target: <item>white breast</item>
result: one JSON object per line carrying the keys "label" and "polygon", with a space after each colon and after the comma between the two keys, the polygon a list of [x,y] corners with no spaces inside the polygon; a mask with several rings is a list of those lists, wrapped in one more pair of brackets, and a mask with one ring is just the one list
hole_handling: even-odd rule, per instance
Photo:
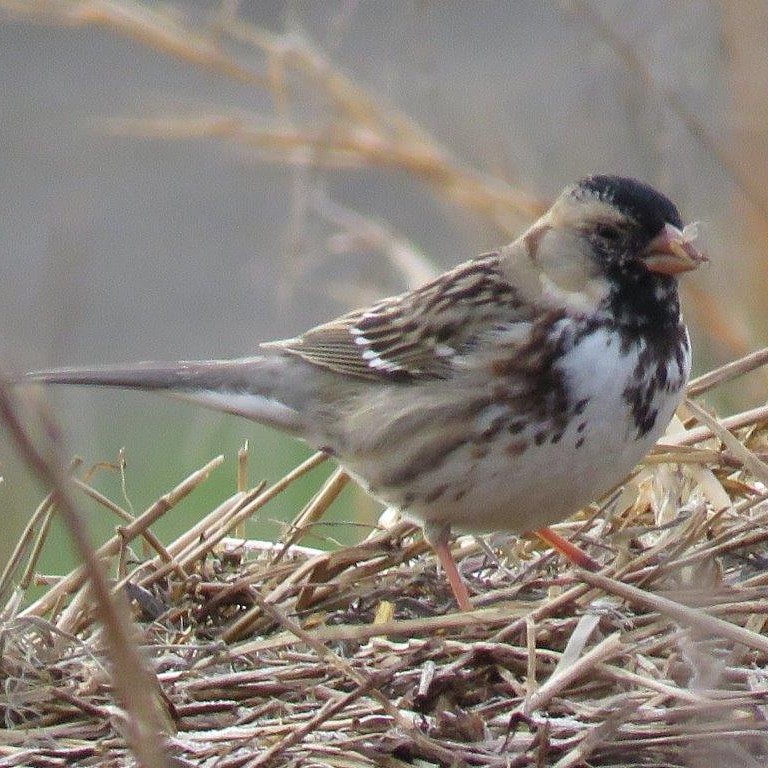
{"label": "white breast", "polygon": [[[691,361],[687,350],[681,368],[675,360],[667,361],[666,385],[656,389],[649,406],[658,411],[653,428],[640,437],[626,392],[628,386],[637,380],[636,368],[645,343],[642,339],[622,352],[615,332],[601,330],[588,334],[564,356],[558,368],[565,377],[572,402],[584,401],[582,411],[572,417],[559,438],[536,441],[537,425],[529,425],[515,434],[502,430],[481,455],[476,442],[455,448],[435,469],[414,479],[408,489],[380,487],[372,489],[382,501],[400,507],[418,520],[446,521],[458,529],[481,531],[497,530],[530,531],[562,519],[607,492],[632,470],[662,433],[681,400]],[[492,404],[477,415],[473,427],[477,436],[503,416],[504,405]],[[369,478],[378,474],[369,467],[351,467],[356,474]],[[656,379],[658,368],[655,364],[640,376],[649,383]]]}

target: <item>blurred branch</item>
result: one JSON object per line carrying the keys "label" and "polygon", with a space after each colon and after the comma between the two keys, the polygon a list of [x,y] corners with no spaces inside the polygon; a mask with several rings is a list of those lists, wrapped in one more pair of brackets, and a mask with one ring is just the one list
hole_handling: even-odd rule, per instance
{"label": "blurred branch", "polygon": [[338,70],[310,41],[296,34],[276,35],[237,19],[233,19],[223,27],[232,38],[264,52],[268,56],[271,92],[285,97],[285,69],[290,69],[301,75],[316,89],[329,99],[337,120],[344,120],[343,124],[356,127],[356,132],[376,148],[366,165],[391,164],[384,158],[389,154],[401,158],[393,163],[430,182],[440,196],[489,217],[503,230],[515,233],[519,222],[510,230],[509,215],[513,213],[526,219],[540,215],[547,207],[542,201],[498,179],[460,165],[452,153],[415,121],[379,96],[374,96]]}
{"label": "blurred branch", "polygon": [[447,150],[435,141],[426,142],[408,135],[389,135],[387,124],[374,127],[355,123],[353,114],[327,127],[296,127],[284,124],[271,126],[259,118],[224,113],[199,116],[105,120],[102,124],[110,135],[176,140],[220,138],[257,150],[258,159],[278,164],[338,170],[378,167],[403,171],[429,184],[438,197],[459,207],[470,210],[490,220],[509,237],[520,229],[520,219],[530,219],[544,212],[545,204],[500,180],[462,166]]}
{"label": "blurred branch", "polygon": [[728,363],[701,376],[689,382],[686,392],[688,397],[698,396],[728,381],[751,372],[763,366],[768,365],[768,347],[765,347]]}
{"label": "blurred branch", "polygon": [[138,650],[135,629],[129,619],[131,612],[123,592],[111,593],[104,571],[89,540],[79,512],[69,490],[69,484],[60,448],[61,439],[58,428],[41,403],[35,403],[32,413],[42,432],[41,447],[37,447],[24,422],[20,404],[6,380],[0,379],[0,421],[7,429],[21,456],[42,483],[52,488],[52,500],[68,528],[87,574],[95,607],[104,630],[112,666],[112,684],[118,699],[128,716],[124,734],[139,764],[148,768],[159,768],[170,765],[161,741],[162,735],[172,728],[172,720],[164,705],[157,679],[147,668]]}
{"label": "blurred branch", "polygon": [[202,67],[213,70],[237,80],[263,85],[265,80],[261,75],[240,63],[236,58],[222,50],[216,38],[208,33],[200,34],[188,25],[181,24],[168,10],[160,10],[132,0],[0,0],[0,7],[16,17],[48,24],[60,24],[68,26],[96,26],[105,27],[111,32],[133,39],[146,46]]}
{"label": "blurred branch", "polygon": [[[676,92],[660,83],[654,73],[652,67],[638,52],[633,44],[618,34],[589,0],[573,0],[568,4],[580,18],[591,27],[599,38],[609,47],[628,70],[639,79],[647,90],[660,98],[681,122],[693,138],[711,155],[760,214],[764,222],[768,223],[768,203],[763,184],[741,169],[733,155],[701,119],[690,109]],[[712,340],[724,345],[731,354],[743,355],[752,345],[752,335],[744,322],[740,321],[732,306],[723,301],[722,295],[717,295],[701,286],[688,284],[683,290],[691,298],[690,313],[696,316]]]}
{"label": "blurred branch", "polygon": [[[542,213],[546,206],[538,199],[496,177],[467,166],[406,113],[355,83],[307,39],[296,33],[276,34],[238,18],[236,2],[224,3],[206,27],[187,20],[178,12],[130,0],[0,0],[0,7],[17,18],[76,26],[99,26],[190,63],[265,89],[274,99],[274,115],[269,117],[229,109],[203,114],[105,120],[101,126],[112,135],[171,139],[223,140],[245,147],[260,160],[300,168],[344,170],[375,168],[400,171],[427,184],[435,197],[490,221],[508,238],[518,235],[521,225]],[[651,93],[663,100],[691,134],[721,165],[768,223],[768,201],[748,170],[740,171],[734,156],[673,90],[661,84],[632,42],[621,38],[600,13],[599,5],[583,0],[575,0],[569,5]],[[338,221],[343,233],[330,242],[331,247],[349,248],[355,238],[368,241],[406,274],[409,284],[422,283],[430,268],[407,242],[379,224],[328,203],[320,213]],[[720,294],[689,286],[684,290],[694,299],[690,311],[697,314],[711,338],[739,355],[752,346],[750,331]]]}
{"label": "blurred branch", "polygon": [[654,75],[651,67],[641,56],[630,42],[622,38],[593,6],[588,0],[573,0],[568,4],[573,6],[576,12],[595,32],[602,41],[607,44],[628,70],[638,77],[647,89],[661,98],[684,125],[693,138],[710,153],[730,177],[741,192],[761,213],[764,218],[768,220],[768,198],[766,197],[764,184],[743,171],[735,162],[725,146],[693,111],[689,109],[681,97],[671,89],[661,84]]}
{"label": "blurred branch", "polygon": [[[317,118],[306,121],[312,127],[298,128],[284,124],[277,126],[259,125],[257,120],[225,114],[145,120],[122,120],[109,122],[111,133],[169,139],[222,137],[261,150],[260,158],[279,163],[327,168],[381,167],[401,169],[428,183],[440,198],[488,218],[510,237],[519,230],[521,218],[526,221],[539,215],[547,208],[541,201],[501,180],[462,165],[447,148],[401,111],[364,90],[343,74],[308,41],[297,34],[276,35],[228,15],[221,18],[219,26],[206,32],[182,23],[165,11],[151,10],[147,6],[128,0],[70,0],[62,3],[51,0],[0,0],[0,6],[18,17],[80,26],[97,25],[197,65],[212,69],[233,78],[267,87],[276,101],[277,113],[285,116],[290,99],[287,81],[288,73],[298,75],[316,97],[319,91],[328,101],[331,124],[317,129]],[[266,57],[265,75],[241,64],[239,58],[222,50],[220,36],[224,34]]]}
{"label": "blurred branch", "polygon": [[439,272],[438,268],[412,244],[384,223],[359,213],[334,202],[324,195],[318,194],[315,201],[315,209],[326,220],[338,227],[339,231],[328,239],[328,249],[335,254],[344,253],[358,249],[369,249],[381,252],[404,278],[407,288],[413,289],[435,278]]}

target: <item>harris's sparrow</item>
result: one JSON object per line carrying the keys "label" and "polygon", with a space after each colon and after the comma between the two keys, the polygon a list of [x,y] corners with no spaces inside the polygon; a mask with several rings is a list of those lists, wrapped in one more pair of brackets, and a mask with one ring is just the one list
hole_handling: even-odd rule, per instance
{"label": "harris's sparrow", "polygon": [[548,211],[513,243],[455,267],[428,284],[313,328],[297,338],[262,344],[257,355],[237,359],[41,371],[28,374],[27,380],[159,390],[277,427],[330,454],[376,498],[418,520],[440,558],[461,608],[472,607],[447,545],[451,527],[472,531],[539,531],[548,540],[558,539],[545,526],[564,518],[618,484],[656,442],[681,400],[690,369],[690,342],[680,312],[676,277],[707,260],[694,246],[672,201],[649,186],[631,178],[595,175],[565,189]]}

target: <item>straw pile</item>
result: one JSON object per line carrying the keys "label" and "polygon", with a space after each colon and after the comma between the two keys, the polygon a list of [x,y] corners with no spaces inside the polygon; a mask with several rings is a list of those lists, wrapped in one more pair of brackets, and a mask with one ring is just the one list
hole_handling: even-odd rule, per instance
{"label": "straw pile", "polygon": [[[358,545],[325,553],[295,543],[335,498],[345,481],[340,471],[331,476],[280,543],[249,541],[233,535],[240,523],[323,458],[315,456],[274,486],[236,492],[179,539],[165,546],[151,534],[150,524],[202,484],[219,459],[212,461],[126,526],[96,554],[118,578],[110,584],[111,599],[129,597],[135,628],[126,635],[146,669],[127,672],[155,696],[156,722],[143,722],[125,695],[110,629],[99,617],[108,615],[88,587],[82,568],[58,580],[38,600],[24,606],[23,588],[10,590],[11,578],[28,585],[33,566],[20,575],[31,533],[8,568],[0,585],[7,597],[0,628],[3,732],[0,766],[133,765],[137,735],[155,742],[163,764],[205,766],[317,765],[628,766],[760,765],[768,758],[768,661],[766,547],[768,536],[768,407],[717,420],[691,400],[680,423],[623,489],[560,528],[605,565],[599,574],[579,572],[531,541],[506,538],[483,546],[471,537],[458,541],[456,555],[475,596],[476,611],[459,614],[430,554],[413,528],[402,521],[376,531]],[[768,359],[766,350],[692,383],[696,395]],[[31,527],[46,530],[44,521],[64,489],[58,488],[41,506]],[[155,555],[139,557],[135,539],[143,536]],[[76,480],[77,491],[100,498],[85,482]]]}

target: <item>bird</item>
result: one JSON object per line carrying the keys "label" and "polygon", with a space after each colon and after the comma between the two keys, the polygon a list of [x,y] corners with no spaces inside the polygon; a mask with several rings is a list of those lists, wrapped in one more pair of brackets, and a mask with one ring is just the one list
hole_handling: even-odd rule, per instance
{"label": "bird", "polygon": [[684,227],[678,208],[662,193],[636,178],[596,173],[566,187],[549,209],[512,243],[464,262],[417,288],[349,312],[293,338],[261,344],[253,355],[238,358],[40,370],[24,375],[25,382],[101,386],[158,391],[260,422],[292,435],[331,456],[372,496],[419,524],[438,557],[460,609],[472,610],[471,598],[448,547],[452,531],[536,533],[577,562],[586,554],[548,528],[606,493],[628,475],[660,437],[682,400],[691,367],[691,345],[680,307],[677,278],[709,260],[695,245],[695,224]]}

